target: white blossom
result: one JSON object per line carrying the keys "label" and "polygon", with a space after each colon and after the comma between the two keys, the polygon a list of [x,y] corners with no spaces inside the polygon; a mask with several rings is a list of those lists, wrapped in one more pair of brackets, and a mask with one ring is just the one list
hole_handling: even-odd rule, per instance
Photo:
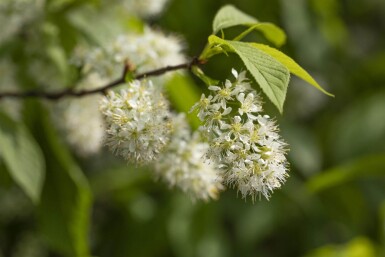
{"label": "white blossom", "polygon": [[160,31],[145,27],[143,34],[136,34],[120,35],[112,42],[105,47],[95,48],[88,52],[79,47],[73,59],[73,63],[83,66],[83,74],[91,73],[95,72],[104,78],[114,79],[120,76],[125,63],[123,62],[128,61],[134,65],[137,73],[141,73],[171,65],[177,65],[185,62],[185,57],[182,53],[183,47],[181,41],[178,37],[171,35],[167,35]]}
{"label": "white blossom", "polygon": [[[213,86],[209,87],[212,93],[209,97],[203,95],[200,101],[193,108],[199,111],[198,117],[205,123],[201,128],[211,144],[206,154],[206,158],[211,162],[216,163],[221,170],[221,175],[226,184],[236,187],[243,197],[250,195],[254,201],[257,195],[263,195],[268,199],[272,191],[280,187],[287,177],[286,145],[278,134],[278,128],[274,121],[267,115],[262,115],[262,104],[261,99],[251,87],[243,72],[239,73],[234,70],[232,72],[236,79],[234,82],[226,81],[224,86]],[[236,111],[235,116],[231,115]]]}
{"label": "white blossom", "polygon": [[206,98],[207,97],[203,94],[202,93],[200,100],[192,106],[191,110],[190,112],[194,110],[194,109],[198,109],[199,111],[198,115],[199,119],[203,120],[205,117],[207,110],[208,112],[209,107],[211,107],[210,103],[211,103],[213,97],[210,95]]}
{"label": "white blossom", "polygon": [[[167,141],[167,132],[169,128],[160,124],[168,124],[160,118],[167,118],[168,112],[168,104],[161,94],[159,90],[155,90],[150,82],[141,83],[137,81],[129,84],[130,89],[119,94],[110,93],[104,100],[101,108],[108,126],[106,142],[109,147],[131,161],[148,162],[154,158]],[[121,76],[124,65],[127,60],[136,67],[136,73],[144,72],[169,65],[179,64],[184,61],[184,57],[181,53],[182,48],[178,38],[171,36],[167,36],[161,32],[146,28],[143,34],[122,35],[108,45],[90,50],[79,46],[76,50],[71,62],[82,67],[82,73],[85,77],[89,88],[97,88]],[[133,109],[129,110],[123,106],[112,106],[108,101],[126,101]],[[136,131],[146,132],[139,135],[130,135]],[[127,141],[130,136],[139,137],[138,139]],[[164,104],[160,109],[156,110],[156,104]],[[133,121],[123,125],[125,119]],[[119,125],[118,118],[119,114],[122,119]],[[125,117],[129,112],[133,117]],[[107,110],[110,106],[114,110]],[[156,136],[160,136],[157,143]],[[77,126],[82,127],[81,122]],[[153,127],[149,131],[149,125]],[[92,81],[86,78],[93,78]],[[141,142],[145,145],[140,146]],[[136,148],[138,152],[134,153]]]}
{"label": "white blossom", "polygon": [[167,182],[172,187],[178,187],[184,192],[191,196],[193,200],[198,199],[205,200],[216,199],[219,193],[223,188],[218,169],[212,164],[203,161],[202,159],[209,147],[207,143],[201,141],[199,134],[195,131],[192,135],[184,114],[180,114],[177,116],[173,117],[173,131],[170,143],[155,165],[155,170],[157,177]]}
{"label": "white blossom", "polygon": [[122,2],[125,7],[131,14],[139,16],[145,18],[155,16],[160,14],[163,10],[168,0],[122,0]]}
{"label": "white blossom", "polygon": [[186,58],[182,53],[183,49],[183,45],[179,37],[172,35],[167,35],[160,30],[156,30],[146,27],[144,30],[143,34],[139,35],[131,34],[126,37],[125,46],[126,56],[131,58],[130,59],[136,66],[137,64],[138,72],[142,72],[153,69],[160,68],[170,65],[177,65],[185,62]]}
{"label": "white blossom", "polygon": [[127,89],[122,89],[118,94],[113,91],[109,91],[107,96],[103,97],[100,103],[100,109],[104,117],[107,128],[105,141],[107,146],[115,153],[122,156],[129,161],[143,164],[149,163],[158,158],[159,154],[168,143],[171,129],[170,124],[170,117],[169,104],[162,94],[158,87],[154,86],[151,81],[135,81],[127,84]]}
{"label": "white blossom", "polygon": [[[74,98],[64,99],[54,104],[54,108],[52,108],[52,115],[56,124],[62,133],[67,142],[75,152],[82,156],[88,156],[98,153],[103,145],[103,140],[105,132],[105,128],[102,116],[98,109],[99,102],[102,96],[98,95],[89,95],[78,98]],[[80,82],[77,86],[78,89],[93,89],[102,79],[96,74],[92,74]]]}

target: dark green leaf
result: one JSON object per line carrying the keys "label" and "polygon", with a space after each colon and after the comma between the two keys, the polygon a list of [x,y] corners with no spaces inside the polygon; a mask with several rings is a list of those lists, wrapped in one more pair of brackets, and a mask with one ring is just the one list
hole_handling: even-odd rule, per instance
{"label": "dark green leaf", "polygon": [[43,150],[47,160],[47,171],[46,181],[42,193],[41,202],[38,209],[38,218],[40,222],[40,229],[44,239],[45,239],[50,247],[60,252],[66,256],[77,257],[85,257],[89,256],[89,247],[88,238],[92,197],[88,182],[86,178],[77,164],[72,158],[65,145],[61,143],[57,134],[42,107],[38,111],[34,105],[35,112],[39,113],[41,125],[37,133],[40,140],[44,146]]}
{"label": "dark green leaf", "polygon": [[385,154],[378,154],[376,155],[366,156],[349,163],[339,166],[330,169],[323,172],[309,180],[307,184],[308,189],[312,192],[319,192],[325,190],[329,188],[334,187],[360,177],[371,176],[385,176]]}
{"label": "dark green leaf", "polygon": [[45,162],[40,148],[23,124],[14,122],[13,120],[0,113],[0,154],[10,174],[14,180],[35,203],[39,203],[40,196],[45,174]]}

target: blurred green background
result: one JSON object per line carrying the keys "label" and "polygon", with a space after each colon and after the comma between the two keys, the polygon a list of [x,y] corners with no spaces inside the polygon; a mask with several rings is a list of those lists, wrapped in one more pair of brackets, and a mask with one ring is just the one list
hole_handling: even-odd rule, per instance
{"label": "blurred green background", "polygon": [[[280,49],[293,58],[315,77],[318,82],[337,97],[331,99],[293,76],[290,83],[283,116],[279,114],[270,103],[265,103],[267,112],[276,117],[283,136],[289,144],[290,177],[282,189],[275,192],[269,201],[263,199],[254,203],[243,200],[231,189],[221,194],[219,200],[207,203],[193,202],[182,193],[152,179],[148,170],[139,169],[113,157],[106,151],[95,157],[81,158],[72,153],[60,139],[52,123],[46,107],[37,100],[22,100],[23,107],[23,124],[39,145],[45,160],[46,176],[40,203],[35,205],[11,179],[4,164],[0,161],[0,257],[88,256],[113,257],[139,256],[216,257],[241,256],[245,257],[258,256],[356,257],[385,256],[385,1],[380,0],[171,0],[162,16],[148,20],[151,25],[181,36],[185,39],[188,56],[198,56],[211,32],[211,22],[217,10],[222,6],[229,3],[262,21],[272,22],[286,30],[288,42]],[[77,43],[87,40],[95,45],[135,26],[138,21],[129,19],[109,2],[87,1],[48,1],[43,16],[34,23],[27,25],[18,38],[0,46],[0,58],[11,58],[17,67],[17,77],[22,88],[38,88],[43,85],[49,88],[53,77],[58,85],[67,85],[76,80],[76,72],[68,68],[67,61]],[[236,57],[217,56],[202,68],[216,79],[229,77],[231,67],[241,67]],[[57,68],[30,72],[29,65],[37,60],[45,67],[52,66]],[[254,33],[246,39],[266,42],[259,33]],[[205,86],[194,78],[183,83],[196,84],[202,92]],[[188,110],[189,106],[179,106],[175,108]],[[6,150],[4,145],[0,145],[0,153]]]}

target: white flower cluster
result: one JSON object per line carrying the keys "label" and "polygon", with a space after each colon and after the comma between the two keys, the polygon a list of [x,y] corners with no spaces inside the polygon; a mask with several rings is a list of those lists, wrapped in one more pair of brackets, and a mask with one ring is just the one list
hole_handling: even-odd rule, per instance
{"label": "white flower cluster", "polygon": [[137,73],[145,72],[151,70],[164,67],[170,65],[176,65],[185,62],[185,57],[182,53],[183,47],[179,38],[171,35],[166,35],[162,32],[145,27],[143,34],[137,34],[121,35],[109,45],[103,48],[97,48],[87,53],[80,50],[74,60],[76,64],[83,65],[83,73],[90,73],[95,72],[106,78],[115,79],[121,75],[123,65],[126,60],[135,65]]}
{"label": "white flower cluster", "polygon": [[196,132],[192,134],[184,114],[180,114],[172,118],[173,130],[171,136],[171,140],[164,153],[160,156],[159,160],[155,163],[155,171],[157,177],[167,182],[172,187],[177,187],[187,194],[193,199],[198,199],[207,201],[211,199],[216,199],[219,193],[223,188],[218,171],[215,166],[202,160],[209,147],[207,143],[202,142],[198,133]]}
{"label": "white flower cluster", "polygon": [[169,140],[171,130],[169,104],[157,87],[153,86],[152,81],[136,81],[127,84],[128,89],[122,89],[119,94],[110,90],[107,96],[103,98],[100,104],[100,109],[105,119],[107,128],[106,131],[107,135],[105,140],[110,149],[117,154],[122,156],[129,161],[144,164],[149,163],[156,159],[167,144]]}
{"label": "white flower cluster", "polygon": [[183,45],[179,37],[172,35],[167,35],[159,30],[156,30],[146,27],[141,35],[133,34],[119,37],[116,42],[117,46],[124,46],[122,49],[122,54],[120,57],[121,60],[127,58],[135,64],[138,72],[144,72],[150,70],[164,67],[170,65],[177,65],[186,61],[185,57],[182,53],[183,49]]}
{"label": "white flower cluster", "polygon": [[39,15],[43,8],[44,0],[2,0],[0,3],[0,22],[1,26],[0,35],[0,44],[7,40],[13,36],[22,29],[22,27]]}
{"label": "white flower cluster", "polygon": [[198,110],[198,117],[205,123],[201,128],[211,144],[206,156],[210,161],[216,163],[221,170],[222,176],[226,184],[237,187],[243,197],[250,195],[254,201],[256,196],[261,194],[268,199],[272,191],[280,187],[287,177],[286,145],[279,136],[275,122],[266,115],[261,115],[262,109],[262,102],[256,91],[251,89],[249,82],[245,76],[245,72],[237,73],[234,69],[232,72],[236,79],[234,82],[226,81],[223,87],[217,86],[209,86],[212,94],[207,97],[203,94],[201,100],[192,108]]}
{"label": "white flower cluster", "polygon": [[135,15],[145,18],[146,18],[158,15],[162,12],[168,0],[123,0],[122,2],[127,10],[132,14]]}
{"label": "white flower cluster", "polygon": [[[146,28],[143,34],[139,35],[120,36],[111,44],[103,48],[97,48],[87,52],[87,49],[79,48],[72,62],[83,67],[82,73],[86,76],[77,86],[78,89],[88,89],[97,88],[121,76],[125,61],[128,60],[137,66],[137,72],[142,72],[171,65],[178,64],[184,61],[184,57],[181,53],[181,45],[177,38],[165,36],[163,33]],[[59,104],[59,108],[55,108],[56,122],[64,133],[67,141],[78,153],[84,156],[96,153],[100,150],[103,136],[103,119],[95,107],[99,104],[99,96],[90,96],[83,99],[66,100]],[[149,90],[148,94],[141,95],[142,102],[146,105],[147,98],[151,98],[150,95],[156,91],[152,85],[140,87],[143,92]],[[150,117],[154,112],[143,115],[148,109],[141,108],[138,112],[142,119]],[[138,158],[144,161],[147,155],[143,152],[139,152]],[[134,82],[131,86],[131,91],[140,84],[139,82]],[[149,100],[148,104],[154,103],[160,99],[155,99]],[[125,158],[134,159],[129,154]],[[158,151],[161,144],[153,150]],[[140,151],[146,151],[146,146]],[[163,98],[160,102],[165,102]],[[152,151],[149,147],[147,150]],[[158,132],[162,133],[162,129]]]}

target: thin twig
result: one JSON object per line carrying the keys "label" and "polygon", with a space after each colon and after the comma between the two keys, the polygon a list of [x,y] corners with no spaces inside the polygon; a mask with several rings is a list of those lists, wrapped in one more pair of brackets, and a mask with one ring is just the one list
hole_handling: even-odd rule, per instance
{"label": "thin twig", "polygon": [[[96,89],[82,90],[78,90],[71,88],[56,92],[29,91],[21,92],[0,92],[0,99],[5,97],[16,98],[29,98],[27,97],[43,98],[51,100],[56,100],[65,97],[80,97],[92,94],[99,93],[104,93],[108,90],[121,84],[125,83],[125,78],[128,71],[129,73],[129,68],[126,64],[123,71],[121,77],[101,87]],[[203,64],[203,62],[197,58],[193,58],[190,62],[178,65],[172,66],[168,66],[150,71],[135,75],[133,79],[140,80],[149,77],[154,76],[158,76],[166,73],[172,71],[183,69],[191,69],[192,66],[196,65]]]}

